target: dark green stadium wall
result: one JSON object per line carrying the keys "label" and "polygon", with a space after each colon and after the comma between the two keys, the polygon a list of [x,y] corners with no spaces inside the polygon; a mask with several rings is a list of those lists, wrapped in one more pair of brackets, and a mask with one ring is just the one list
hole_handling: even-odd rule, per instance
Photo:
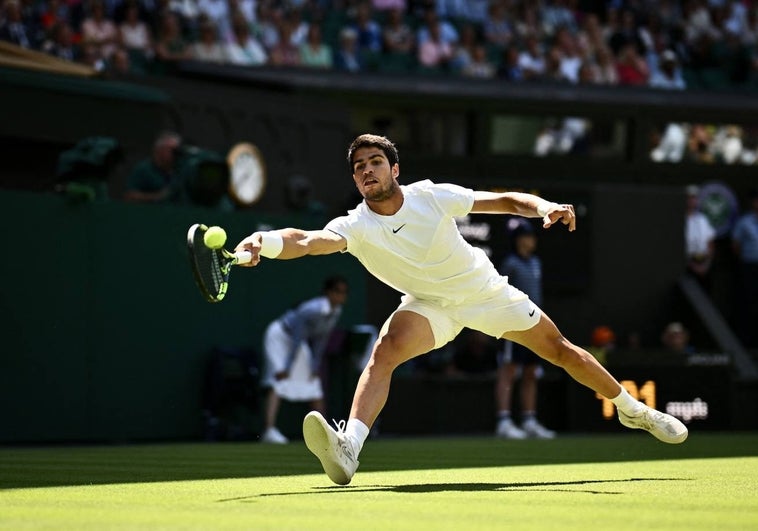
{"label": "dark green stadium wall", "polygon": [[260,217],[254,214],[229,214],[200,209],[107,203],[71,204],[57,196],[1,191],[0,208],[8,225],[0,273],[5,282],[0,299],[2,319],[0,370],[0,403],[4,404],[0,442],[89,441],[121,441],[201,437],[202,430],[201,399],[204,365],[213,346],[259,347],[264,326],[294,302],[319,293],[323,278],[338,271],[351,282],[351,294],[341,322],[344,327],[363,322],[366,304],[363,271],[351,256],[335,255],[265,263],[253,270],[235,270],[229,295],[221,304],[205,303],[194,285],[185,254],[186,230],[196,221],[227,226],[230,242],[236,242],[262,223],[313,228],[321,222],[306,218]]}

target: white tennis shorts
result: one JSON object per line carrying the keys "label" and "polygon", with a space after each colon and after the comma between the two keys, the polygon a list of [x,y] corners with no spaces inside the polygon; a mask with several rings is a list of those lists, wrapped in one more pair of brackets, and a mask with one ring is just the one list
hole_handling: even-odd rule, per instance
{"label": "white tennis shorts", "polygon": [[272,387],[278,396],[288,401],[311,401],[323,398],[322,383],[320,377],[312,375],[311,362],[311,350],[306,342],[302,342],[298,348],[287,378],[276,381],[275,374],[284,370],[293,341],[283,328],[279,320],[275,320],[267,327],[264,337],[264,350],[266,363],[263,384],[267,387]]}
{"label": "white tennis shorts", "polygon": [[539,307],[530,300],[527,295],[503,280],[492,285],[485,297],[458,304],[444,306],[436,302],[417,299],[410,295],[404,295],[396,311],[411,311],[426,317],[430,324],[435,340],[435,348],[440,348],[456,337],[464,327],[480,331],[496,338],[502,337],[506,332],[526,330],[531,328],[539,322],[542,312]]}

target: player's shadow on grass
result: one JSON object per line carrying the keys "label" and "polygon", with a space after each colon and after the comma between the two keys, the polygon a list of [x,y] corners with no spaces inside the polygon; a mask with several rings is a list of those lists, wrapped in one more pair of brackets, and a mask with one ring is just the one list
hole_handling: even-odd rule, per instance
{"label": "player's shadow on grass", "polygon": [[218,500],[219,502],[242,501],[249,501],[255,498],[278,496],[287,496],[309,494],[384,492],[415,494],[450,492],[489,492],[496,491],[575,492],[593,494],[618,495],[626,493],[621,491],[591,489],[590,485],[606,485],[622,483],[646,482],[681,481],[690,481],[690,478],[630,478],[626,479],[592,480],[557,481],[509,483],[439,483],[392,485],[375,485],[342,487],[338,486],[316,487],[309,491],[301,492],[267,493],[251,496],[240,497]]}

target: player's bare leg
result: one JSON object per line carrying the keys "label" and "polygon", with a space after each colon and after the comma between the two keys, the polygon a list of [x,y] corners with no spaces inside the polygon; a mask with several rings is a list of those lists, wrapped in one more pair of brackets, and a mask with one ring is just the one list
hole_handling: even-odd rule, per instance
{"label": "player's bare leg", "polygon": [[414,357],[429,351],[434,347],[434,338],[430,325],[425,317],[410,311],[399,311],[393,315],[386,330],[383,329],[375,345],[371,358],[360,376],[354,396],[350,415],[350,419],[358,419],[370,428],[387,401],[392,373],[398,366]]}
{"label": "player's bare leg", "polygon": [[543,313],[537,325],[528,330],[505,333],[503,338],[520,343],[548,361],[566,370],[575,380],[614,402],[618,410],[620,422],[627,427],[645,429],[663,442],[680,443],[687,438],[687,428],[674,417],[658,412],[631,398],[615,378],[587,351],[573,344],[563,336],[549,317]]}
{"label": "player's bare leg", "polygon": [[409,311],[399,311],[394,314],[382,330],[374,346],[372,355],[359,380],[354,396],[349,420],[340,422],[335,431],[319,412],[311,412],[304,418],[303,431],[306,447],[319,458],[326,473],[335,483],[344,485],[350,482],[359,464],[357,458],[371,427],[387,400],[392,373],[402,363],[433,348],[434,338],[428,321],[420,315]]}

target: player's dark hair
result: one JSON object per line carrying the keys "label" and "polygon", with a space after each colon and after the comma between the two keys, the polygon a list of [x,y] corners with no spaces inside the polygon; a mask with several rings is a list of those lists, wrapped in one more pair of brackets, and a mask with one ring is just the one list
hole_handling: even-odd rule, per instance
{"label": "player's dark hair", "polygon": [[353,156],[358,149],[365,147],[376,147],[382,150],[389,162],[390,167],[399,162],[399,155],[396,147],[389,139],[383,136],[371,134],[362,134],[355,139],[351,144],[348,150],[348,159],[350,174],[353,174]]}

